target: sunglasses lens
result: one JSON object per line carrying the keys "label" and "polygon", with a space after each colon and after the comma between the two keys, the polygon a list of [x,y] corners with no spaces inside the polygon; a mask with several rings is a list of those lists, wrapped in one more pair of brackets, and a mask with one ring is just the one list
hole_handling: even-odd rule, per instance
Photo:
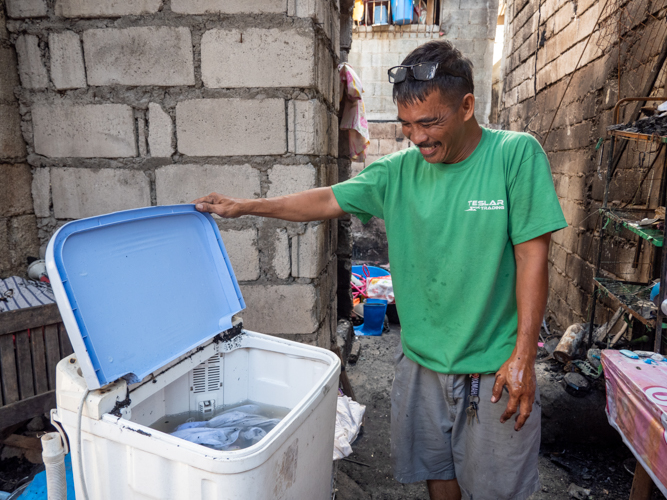
{"label": "sunglasses lens", "polygon": [[416,80],[429,80],[434,78],[437,68],[437,64],[429,63],[423,63],[413,67],[413,75]]}
{"label": "sunglasses lens", "polygon": [[388,72],[389,82],[393,84],[395,83],[399,83],[403,82],[406,78],[407,72],[407,68],[401,67],[391,68]]}

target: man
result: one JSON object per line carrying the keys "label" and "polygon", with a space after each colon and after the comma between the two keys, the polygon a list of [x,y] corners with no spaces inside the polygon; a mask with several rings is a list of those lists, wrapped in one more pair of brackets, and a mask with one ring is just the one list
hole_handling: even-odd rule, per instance
{"label": "man", "polygon": [[[300,221],[331,219],[350,212],[366,222],[373,216],[385,219],[394,289],[402,328],[402,353],[398,356],[392,394],[391,428],[393,473],[399,482],[427,481],[431,500],[526,499],[539,488],[537,461],[540,437],[540,408],[534,367],[538,336],[548,292],[547,259],[551,233],[566,226],[554,189],[548,161],[538,142],[527,134],[481,129],[474,116],[472,64],[447,41],[432,41],[415,49],[402,63],[388,72],[404,135],[417,146],[386,156],[364,169],[357,177],[336,185],[271,199],[243,200],[213,194],[195,201],[197,209],[228,217],[254,215]],[[514,425],[504,423],[517,413]]]}

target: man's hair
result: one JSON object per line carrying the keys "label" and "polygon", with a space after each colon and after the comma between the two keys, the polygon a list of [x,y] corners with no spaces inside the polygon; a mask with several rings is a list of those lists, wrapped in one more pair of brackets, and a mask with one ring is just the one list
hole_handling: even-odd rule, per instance
{"label": "man's hair", "polygon": [[[473,72],[473,63],[467,58],[447,40],[438,40],[429,42],[416,48],[403,60],[402,65],[414,65],[420,63],[438,63],[438,67],[434,78],[426,81],[415,80],[411,70],[407,71],[407,78],[402,82],[393,85],[393,100],[399,104],[412,105],[418,102],[423,102],[431,92],[439,89],[443,97],[453,103],[458,103],[467,93],[474,93]],[[464,76],[454,76],[450,73]]]}

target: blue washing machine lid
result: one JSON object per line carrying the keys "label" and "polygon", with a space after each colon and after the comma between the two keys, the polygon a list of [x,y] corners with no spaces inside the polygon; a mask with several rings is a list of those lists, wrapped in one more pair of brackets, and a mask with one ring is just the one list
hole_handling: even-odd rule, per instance
{"label": "blue washing machine lid", "polygon": [[246,307],[215,221],[210,215],[197,212],[192,204],[144,208],[114,213],[70,222],[58,230],[51,239],[47,251],[47,268],[63,320],[89,389],[95,389],[123,377],[136,382],[232,326],[232,316]]}

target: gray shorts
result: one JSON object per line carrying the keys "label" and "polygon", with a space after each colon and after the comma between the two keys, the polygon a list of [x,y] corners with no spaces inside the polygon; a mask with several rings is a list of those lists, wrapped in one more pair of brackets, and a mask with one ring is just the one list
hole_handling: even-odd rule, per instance
{"label": "gray shorts", "polygon": [[392,391],[391,426],[391,453],[394,476],[401,484],[427,480],[446,480],[457,479],[464,499],[483,500],[526,499],[540,488],[537,466],[541,426],[541,410],[538,390],[531,415],[520,431],[514,431],[514,417],[504,424],[499,423],[509,398],[505,390],[500,401],[494,404],[490,402],[495,375],[484,375],[480,377],[479,423],[467,424],[467,411],[471,377],[464,375],[447,375],[434,372],[410,360],[402,352],[398,355]]}

